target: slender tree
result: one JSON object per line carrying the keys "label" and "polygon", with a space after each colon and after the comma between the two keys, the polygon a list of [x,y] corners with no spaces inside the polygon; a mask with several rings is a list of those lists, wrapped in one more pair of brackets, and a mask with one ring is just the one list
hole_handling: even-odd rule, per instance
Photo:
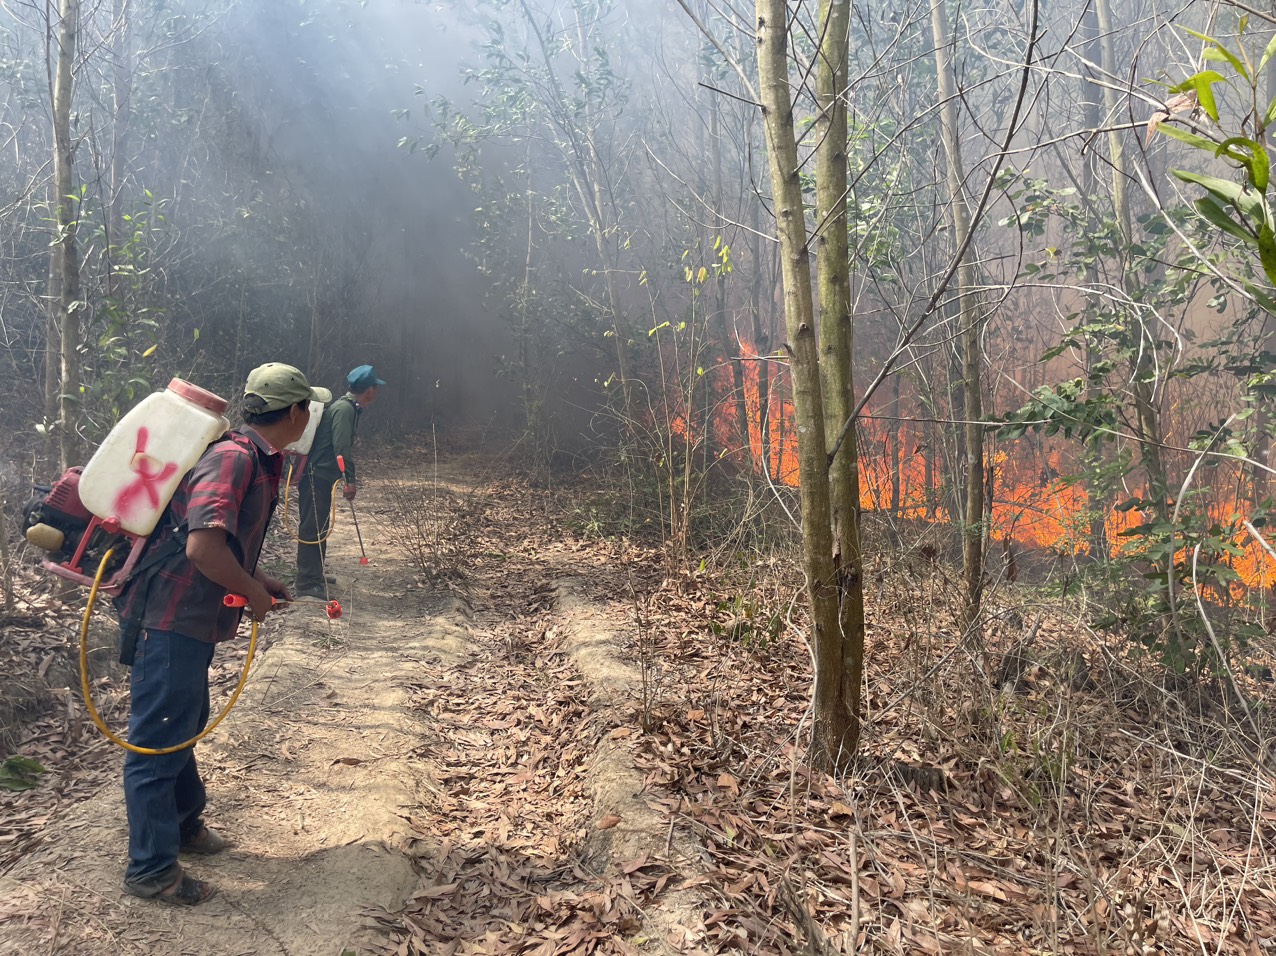
{"label": "slender tree", "polygon": [[[821,0],[817,73],[816,160],[817,268],[820,309],[819,353],[827,447],[835,447],[844,422],[852,417],[855,403],[852,367],[853,341],[850,307],[850,270],[847,210],[848,163],[847,152],[848,129],[847,112],[850,0]],[[828,464],[833,552],[839,603],[839,687],[828,689],[831,708],[849,718],[848,730],[838,744],[853,752],[858,741],[864,646],[864,605],[860,532],[860,496],[857,434],[853,427]]]}
{"label": "slender tree", "polygon": [[970,210],[966,197],[966,175],[962,160],[958,118],[959,99],[951,48],[955,42],[949,26],[945,2],[936,2],[931,9],[931,25],[934,44],[942,139],[946,162],[949,207],[957,249],[965,248],[955,276],[957,308],[953,317],[957,325],[963,405],[964,493],[962,497],[962,550],[966,595],[963,625],[971,628],[978,620],[984,582],[985,500],[985,477],[980,340],[983,321],[976,288],[977,276],[974,255],[969,243],[972,226]]}
{"label": "slender tree", "polygon": [[50,339],[49,347],[61,340],[57,427],[61,468],[65,469],[75,459],[78,448],[77,424],[79,403],[80,365],[79,359],[81,298],[79,253],[77,232],[80,213],[75,189],[74,156],[71,121],[80,13],[80,0],[59,0],[54,49],[54,74],[52,92],[53,158],[54,172],[55,236],[50,248],[50,331],[56,327],[60,339]]}
{"label": "slender tree", "polygon": [[763,115],[777,233],[781,250],[786,330],[798,446],[803,562],[809,598],[815,665],[814,722],[811,758],[814,765],[836,770],[854,751],[858,715],[847,709],[848,668],[840,619],[838,573],[835,566],[829,476],[819,358],[811,283],[811,268],[788,71],[789,36],[786,0],[757,0],[756,29],[760,101]]}

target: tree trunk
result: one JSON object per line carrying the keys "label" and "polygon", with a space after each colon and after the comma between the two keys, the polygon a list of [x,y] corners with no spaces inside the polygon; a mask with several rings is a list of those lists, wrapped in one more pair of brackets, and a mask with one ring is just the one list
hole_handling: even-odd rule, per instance
{"label": "tree trunk", "polygon": [[[1094,560],[1103,561],[1109,556],[1105,517],[1109,510],[1106,490],[1096,484],[1088,492],[1091,517],[1088,532],[1088,547]],[[1104,59],[1100,44],[1097,14],[1093,5],[1088,5],[1081,20],[1082,49],[1085,59],[1097,66],[1086,71],[1097,78]],[[1094,82],[1083,78],[1081,82],[1081,91],[1084,127],[1088,130],[1097,130],[1101,124],[1103,93],[1101,87]],[[1097,156],[1081,164],[1082,194],[1087,197],[1097,197],[1100,193],[1096,167]],[[1091,368],[1099,358],[1099,350],[1087,339],[1084,358],[1087,381],[1087,398],[1096,400],[1099,391],[1090,381]],[[1099,270],[1092,256],[1084,268],[1083,278],[1087,286],[1098,288]],[[1095,474],[1102,468],[1104,452],[1097,450],[1085,453],[1086,466]],[[1095,215],[1091,204],[1087,203],[1086,229],[1089,233],[1091,224],[1097,226],[1099,217]],[[1103,304],[1097,294],[1087,296],[1089,307],[1097,313]]]}
{"label": "tree trunk", "polygon": [[524,274],[519,297],[519,360],[520,390],[525,426],[533,434],[540,436],[540,425],[544,415],[534,410],[533,390],[531,374],[530,317],[532,288],[531,283],[533,269],[535,214],[531,176],[532,166],[529,141],[527,163],[528,175],[527,192],[527,241],[524,265]]}
{"label": "tree trunk", "polygon": [[[1258,465],[1250,467],[1251,502],[1255,510],[1264,509],[1270,496],[1271,480],[1266,468],[1271,466],[1271,439],[1268,433],[1272,419],[1269,398],[1256,394],[1253,424],[1255,445],[1252,456]],[[1276,316],[1265,310],[1259,342],[1260,349],[1269,352],[1276,348]],[[1265,100],[1270,103],[1276,96],[1276,59],[1269,60],[1265,73]],[[1265,597],[1263,604],[1265,612],[1270,615],[1276,596],[1272,591],[1272,583],[1267,559],[1263,558],[1265,573],[1263,581]]]}
{"label": "tree trunk", "polygon": [[[758,462],[768,476],[772,476],[770,421],[769,407],[771,380],[769,357],[771,350],[769,328],[764,329],[762,321],[762,303],[763,271],[760,215],[762,202],[755,195],[749,203],[751,281],[750,288],[750,307],[752,326],[752,345],[757,355],[756,374],[758,404],[757,421],[759,433]],[[751,121],[748,130],[749,142],[747,154],[749,183],[756,182],[753,164],[753,126]]]}
{"label": "tree trunk", "polygon": [[[110,243],[118,247],[123,237],[123,212],[121,204],[125,178],[127,174],[126,153],[128,142],[132,74],[127,59],[127,16],[128,0],[113,0],[111,46],[113,102],[111,159],[107,219],[107,233]],[[115,259],[108,246],[108,296],[118,298],[118,278],[110,267]]]}
{"label": "tree trunk", "polygon": [[[551,106],[549,113],[552,122],[567,142],[568,169],[575,190],[585,212],[595,244],[606,288],[617,360],[617,374],[621,384],[624,411],[628,412],[633,401],[628,358],[628,336],[623,327],[621,300],[616,278],[617,264],[610,227],[605,211],[611,207],[604,199],[604,169],[588,132],[572,122],[568,106],[570,101],[560,82],[554,66],[549,44],[529,5],[523,0],[521,6],[528,25],[536,37],[550,85],[557,102]],[[589,48],[583,24],[577,19],[581,51]],[[592,121],[592,109],[586,101],[584,108],[586,126]]]}
{"label": "tree trunk", "polygon": [[[817,84],[817,219],[819,226],[817,249],[820,308],[820,366],[827,447],[833,447],[854,408],[847,210],[847,115],[846,100],[849,47],[849,0],[821,0]],[[863,668],[864,614],[860,536],[860,496],[858,466],[858,436],[853,425],[828,467],[834,560],[838,583],[840,644],[837,655],[845,668],[835,706],[849,714],[849,727],[841,743],[851,755],[858,746],[860,703]]]}
{"label": "tree trunk", "polygon": [[[1136,433],[1139,439],[1140,457],[1148,484],[1148,494],[1158,518],[1164,521],[1168,516],[1168,480],[1163,461],[1163,443],[1160,411],[1156,403],[1154,386],[1157,380],[1155,358],[1155,335],[1149,330],[1138,328],[1132,334],[1146,337],[1145,347],[1135,349],[1136,357],[1133,361],[1131,390],[1134,402]],[[1125,155],[1122,130],[1111,128],[1107,134],[1112,172],[1113,207],[1120,235],[1120,248],[1128,251],[1132,244],[1132,215],[1126,183],[1129,176],[1128,162]],[[1113,19],[1110,0],[1096,0],[1095,7],[1104,75],[1117,77],[1120,73],[1113,44]],[[1117,91],[1109,84],[1104,87],[1105,112],[1109,123],[1114,121],[1119,109]],[[1123,286],[1128,296],[1137,291],[1137,281],[1129,262],[1120,262]]]}
{"label": "tree trunk", "polygon": [[79,449],[80,364],[79,359],[81,300],[77,232],[79,209],[73,197],[75,193],[71,125],[74,72],[80,13],[79,0],[59,0],[52,105],[54,141],[54,187],[56,203],[56,236],[51,248],[51,280],[56,279],[57,296],[50,299],[50,306],[60,331],[61,344],[57,426],[61,469],[66,469],[76,459]]}
{"label": "tree trunk", "polygon": [[[933,520],[937,519],[938,504],[936,491],[935,468],[935,456],[934,449],[937,443],[934,433],[935,429],[932,421],[928,417],[922,424],[924,454],[923,459],[924,507],[924,517]],[[929,409],[923,409],[924,413],[929,414]]]}
{"label": "tree trunk", "polygon": [[[963,439],[965,463],[962,527],[962,547],[966,597],[963,612],[963,628],[973,627],[978,620],[982,596],[984,574],[983,565],[985,533],[984,512],[984,427],[983,423],[980,342],[982,319],[975,291],[976,277],[973,251],[968,248],[956,276],[958,308],[957,315],[963,401]],[[949,48],[952,43],[945,4],[939,1],[932,8],[932,29],[935,51],[942,136],[947,162],[947,178],[955,246],[960,249],[971,230],[970,213],[964,195],[965,174],[960,151],[956,80]]]}
{"label": "tree trunk", "polygon": [[[891,464],[890,481],[890,509],[893,521],[897,523],[903,520],[903,510],[901,477],[903,442],[901,437],[903,433],[901,407],[901,376],[897,374],[892,377],[892,393],[889,405],[890,417],[888,424],[888,438],[889,460]],[[898,524],[893,526],[893,533],[898,534]]]}
{"label": "tree trunk", "polygon": [[815,332],[809,256],[788,75],[786,0],[756,0],[756,33],[760,89],[777,231],[781,250],[786,321],[795,421],[798,432],[798,455],[803,541],[803,565],[810,599],[811,639],[815,655],[814,722],[811,757],[814,766],[834,770],[854,751],[855,716],[846,706],[845,696],[848,668],[840,632],[837,579],[834,565],[825,431],[820,389],[819,355]]}
{"label": "tree trunk", "polygon": [[[720,246],[716,251],[719,261],[715,263],[714,294],[714,308],[723,357],[731,366],[734,398],[732,405],[735,421],[733,439],[747,456],[750,447],[744,372],[739,345],[732,333],[732,325],[727,320],[726,297],[726,274],[722,267],[723,250]],[[720,117],[721,107],[718,99],[714,98],[710,105],[710,160],[713,171],[714,212],[722,219],[724,197],[721,151]],[[724,247],[725,238],[719,236]]]}
{"label": "tree trunk", "polygon": [[[45,453],[51,462],[58,454],[56,422],[58,418],[61,369],[61,322],[60,317],[61,287],[60,278],[61,274],[59,249],[51,242],[48,264],[45,303],[45,328],[43,424],[46,430]],[[50,207],[56,206],[55,198],[50,196]],[[55,184],[50,190],[56,194]]]}

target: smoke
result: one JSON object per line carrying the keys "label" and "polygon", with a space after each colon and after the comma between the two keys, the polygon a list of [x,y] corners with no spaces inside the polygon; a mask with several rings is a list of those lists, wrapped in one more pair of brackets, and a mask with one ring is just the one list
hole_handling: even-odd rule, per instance
{"label": "smoke", "polygon": [[226,51],[223,63],[249,128],[262,187],[275,201],[295,201],[304,224],[306,248],[261,249],[260,254],[299,258],[289,266],[298,327],[308,338],[285,345],[287,356],[306,366],[315,380],[340,388],[347,368],[367,362],[389,381],[377,416],[415,428],[429,421],[484,422],[507,406],[492,358],[501,351],[503,329],[482,303],[482,279],[465,252],[471,242],[471,197],[446,161],[433,162],[398,146],[406,133],[419,127],[422,101],[415,88],[461,95],[460,67],[469,45],[463,28],[443,5],[405,2],[302,2],[240,3],[210,27],[206,41]]}

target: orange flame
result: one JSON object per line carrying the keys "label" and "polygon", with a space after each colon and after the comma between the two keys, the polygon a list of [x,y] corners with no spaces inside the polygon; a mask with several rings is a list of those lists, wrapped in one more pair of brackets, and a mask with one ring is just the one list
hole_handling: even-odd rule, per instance
{"label": "orange flame", "polygon": [[[1123,534],[1149,520],[1138,508],[1118,512],[1093,501],[1082,483],[1061,477],[1078,468],[1068,462],[1071,446],[1060,439],[1019,440],[997,446],[991,458],[991,538],[1069,556],[1088,554],[1100,525],[1111,556],[1134,556],[1145,546],[1141,537]],[[708,379],[718,401],[711,425],[714,438],[726,454],[760,471],[764,463],[773,481],[793,487],[798,485],[798,442],[786,364],[775,362],[768,365],[767,394],[762,394],[761,363],[771,361],[746,344],[741,351],[749,447],[742,447],[737,430],[731,368],[722,366]],[[901,519],[947,524],[952,517],[938,482],[939,468],[927,466],[926,432],[918,421],[901,421],[897,424],[866,414],[858,429],[860,504],[865,511],[889,511]],[[1232,540],[1239,552],[1228,563],[1248,588],[1266,588],[1276,581],[1276,560],[1246,532],[1240,529]],[[1244,506],[1217,493],[1206,509],[1210,520],[1228,528],[1238,528]],[[674,415],[674,430],[690,440],[694,432],[685,415]],[[761,440],[764,418],[769,442]]]}

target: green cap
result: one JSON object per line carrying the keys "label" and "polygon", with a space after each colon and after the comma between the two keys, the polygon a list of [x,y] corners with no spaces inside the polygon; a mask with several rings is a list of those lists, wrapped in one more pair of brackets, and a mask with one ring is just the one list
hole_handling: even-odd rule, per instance
{"label": "green cap", "polygon": [[319,401],[325,403],[331,401],[332,396],[329,390],[310,386],[305,375],[293,366],[272,362],[259,366],[249,373],[244,391],[247,407],[252,413],[257,414],[282,409],[303,401]]}

